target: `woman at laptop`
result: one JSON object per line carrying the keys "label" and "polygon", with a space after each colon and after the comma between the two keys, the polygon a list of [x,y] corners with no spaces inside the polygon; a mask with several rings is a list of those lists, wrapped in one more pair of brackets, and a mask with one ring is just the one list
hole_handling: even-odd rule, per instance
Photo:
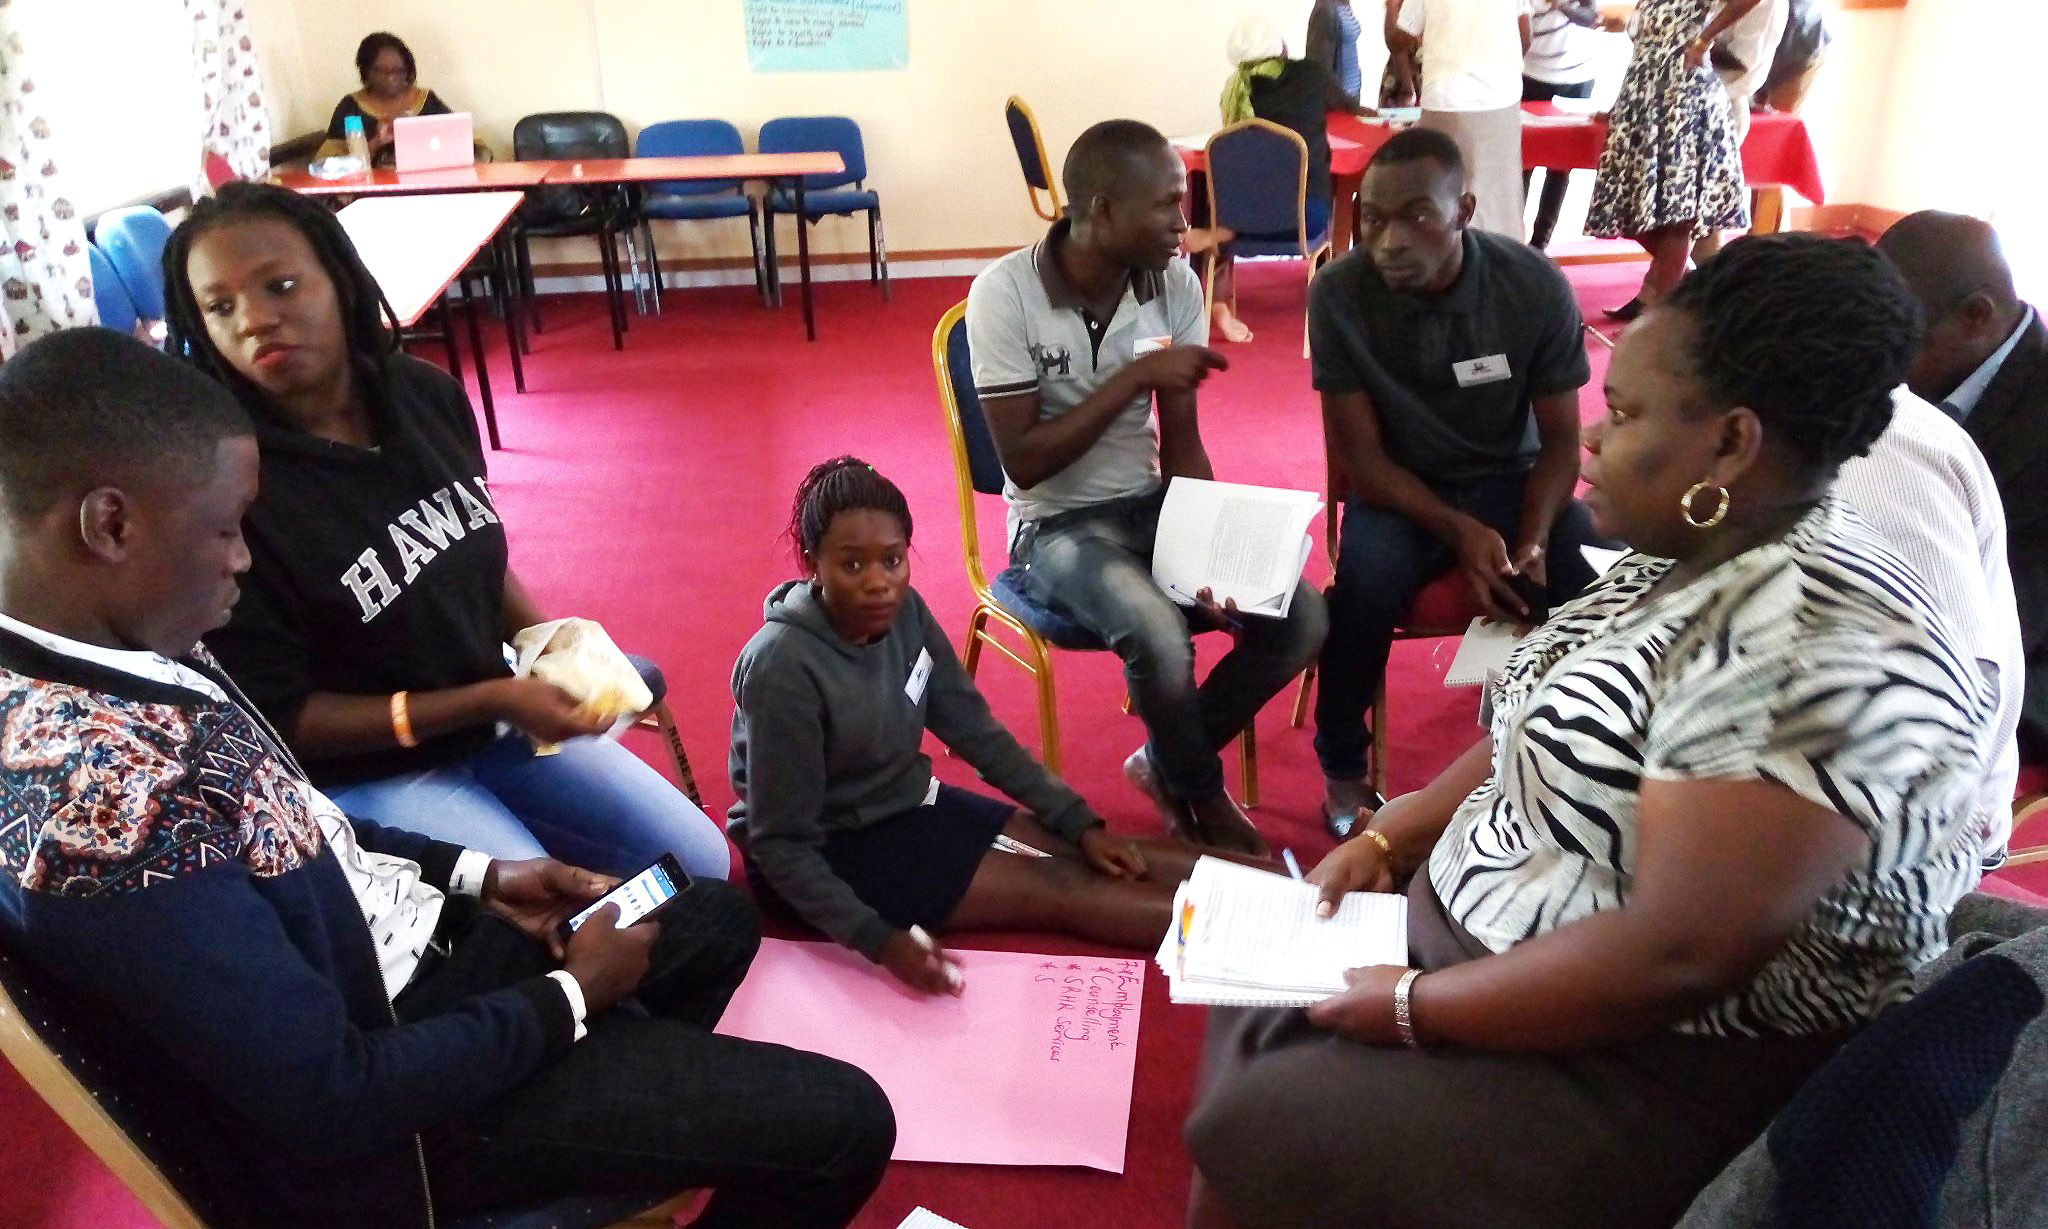
{"label": "woman at laptop", "polygon": [[671,852],[693,876],[725,878],[730,850],[717,826],[657,772],[602,732],[611,722],[585,714],[567,693],[538,679],[514,677],[503,659],[506,640],[546,618],[508,565],[508,547],[470,404],[462,385],[432,365],[395,351],[380,290],[334,215],[315,200],[268,184],[232,183],[197,204],[165,248],[168,347],[228,386],[255,421],[261,453],[261,493],[243,525],[252,562],[231,621],[207,645],[295,753],[312,781],[349,814],[512,859],[547,856],[623,876]]}
{"label": "woman at laptop", "polygon": [[434,92],[416,85],[417,69],[414,55],[403,41],[389,32],[375,32],[361,40],[354,59],[364,88],[341,98],[333,111],[319,157],[346,154],[345,125],[352,116],[361,118],[374,164],[387,165],[392,161],[393,121],[403,117],[452,114],[452,109]]}

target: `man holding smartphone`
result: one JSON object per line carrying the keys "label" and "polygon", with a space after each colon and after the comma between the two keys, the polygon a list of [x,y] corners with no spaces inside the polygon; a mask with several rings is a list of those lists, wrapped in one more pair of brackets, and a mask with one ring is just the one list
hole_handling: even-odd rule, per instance
{"label": "man holding smartphone", "polygon": [[228,394],[195,370],[111,330],[76,329],[38,340],[0,367],[0,943],[90,1062],[91,1078],[209,1226],[416,1226],[579,1196],[659,1200],[691,1186],[715,1191],[697,1225],[835,1229],[850,1222],[879,1181],[895,1139],[890,1105],[866,1074],[835,1060],[711,1032],[759,946],[756,916],[739,891],[719,881],[692,884],[653,919],[620,929],[611,903],[564,940],[559,928],[618,882],[547,859],[508,861],[347,817],[318,791],[197,639],[225,622],[250,559],[239,528],[257,488],[253,429]]}

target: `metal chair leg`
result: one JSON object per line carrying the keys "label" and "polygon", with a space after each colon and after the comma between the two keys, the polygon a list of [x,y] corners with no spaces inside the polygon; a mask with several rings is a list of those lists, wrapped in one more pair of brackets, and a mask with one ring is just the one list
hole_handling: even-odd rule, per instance
{"label": "metal chair leg", "polygon": [[612,242],[613,234],[609,231],[602,231],[596,236],[599,246],[601,269],[604,282],[609,320],[615,351],[623,351],[624,316],[622,288],[619,283],[617,254]]}
{"label": "metal chair leg", "polygon": [[659,256],[656,247],[650,219],[643,217],[641,221],[641,230],[647,250],[652,284],[652,295],[655,313],[660,315],[663,310],[663,280]]}
{"label": "metal chair leg", "polygon": [[687,797],[702,810],[703,802],[672,713],[666,701],[655,703],[647,714],[663,738],[675,768],[680,786]]}
{"label": "metal chair leg", "polygon": [[618,238],[623,239],[626,255],[627,267],[630,271],[634,312],[643,316],[648,314],[647,293],[638,250],[637,227],[629,223],[617,232]]}
{"label": "metal chair leg", "polygon": [[1035,666],[1035,678],[1041,741],[1041,760],[1048,771],[1057,776],[1061,770],[1060,737],[1055,686],[1051,660],[1046,644],[1034,635],[1030,640]]}
{"label": "metal chair leg", "polygon": [[770,272],[763,248],[762,228],[763,218],[757,203],[750,199],[748,218],[749,222],[756,289],[764,307],[773,307],[769,281]]}
{"label": "metal chair leg", "polygon": [[891,300],[891,292],[885,235],[880,211],[878,207],[870,213],[870,231],[871,261],[879,266],[880,282],[885,302]]}
{"label": "metal chair leg", "polygon": [[988,617],[987,609],[978,606],[971,615],[964,643],[966,646],[962,662],[963,669],[970,681],[975,678],[983,646],[983,638]]}

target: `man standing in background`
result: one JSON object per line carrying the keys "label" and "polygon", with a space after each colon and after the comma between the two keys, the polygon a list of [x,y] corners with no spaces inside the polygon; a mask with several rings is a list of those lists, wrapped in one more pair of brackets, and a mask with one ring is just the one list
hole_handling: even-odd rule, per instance
{"label": "man standing in background", "polygon": [[[1522,18],[1525,49],[1523,60],[1523,101],[1547,101],[1557,98],[1590,99],[1594,86],[1592,39],[1601,22],[1596,0],[1541,0],[1534,12]],[[1537,215],[1529,242],[1540,251],[1548,247],[1569,186],[1569,168],[1546,168]],[[1524,171],[1523,186],[1526,194],[1532,172]]]}
{"label": "man standing in background", "polygon": [[1520,239],[1523,234],[1521,87],[1522,45],[1519,20],[1529,6],[1527,0],[1403,0],[1398,18],[1399,30],[1420,41],[1422,82],[1419,92],[1423,126],[1443,131],[1456,142],[1469,172],[1470,189],[1478,204],[1469,225]]}

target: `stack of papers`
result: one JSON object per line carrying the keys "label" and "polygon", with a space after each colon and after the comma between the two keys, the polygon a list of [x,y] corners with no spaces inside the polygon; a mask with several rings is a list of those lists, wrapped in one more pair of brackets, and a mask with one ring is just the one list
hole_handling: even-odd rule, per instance
{"label": "stack of papers", "polygon": [[1169,982],[1170,1001],[1177,1004],[1248,1006],[1302,1006],[1344,991],[1344,971],[1365,965],[1407,965],[1406,898],[1389,893],[1353,893],[1345,896],[1333,918],[1317,918],[1318,889],[1309,883],[1212,857],[1203,857],[1176,894],[1171,925],[1155,958]]}
{"label": "stack of papers", "polygon": [[1152,566],[1154,579],[1179,605],[1194,606],[1198,592],[1207,587],[1219,606],[1233,600],[1240,614],[1285,618],[1313,546],[1308,531],[1324,510],[1323,498],[1312,492],[1176,477],[1170,482],[1156,529]]}

